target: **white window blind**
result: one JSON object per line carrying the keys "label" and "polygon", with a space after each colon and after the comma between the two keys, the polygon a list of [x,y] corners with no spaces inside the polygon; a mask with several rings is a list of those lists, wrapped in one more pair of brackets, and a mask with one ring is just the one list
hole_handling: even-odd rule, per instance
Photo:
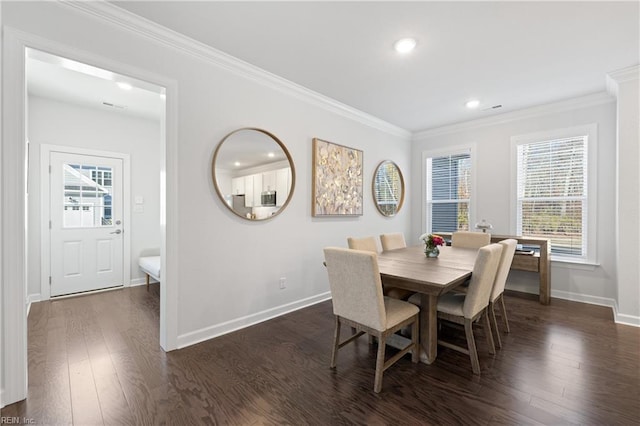
{"label": "white window blind", "polygon": [[426,178],[427,188],[426,205],[427,229],[431,232],[454,232],[460,230],[469,230],[469,223],[471,176],[471,156],[469,152],[460,154],[431,157],[426,158]]}
{"label": "white window blind", "polygon": [[517,233],[525,236],[550,238],[552,254],[577,258],[587,258],[587,218],[588,214],[587,167],[587,135],[567,138],[521,144],[517,146]]}

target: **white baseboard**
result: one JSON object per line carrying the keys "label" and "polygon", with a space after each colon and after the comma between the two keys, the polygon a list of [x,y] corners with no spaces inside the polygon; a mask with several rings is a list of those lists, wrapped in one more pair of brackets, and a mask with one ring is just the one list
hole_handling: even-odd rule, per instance
{"label": "white baseboard", "polygon": [[616,302],[613,307],[614,317],[615,322],[619,324],[629,325],[631,326],[640,327],[640,317],[623,314],[618,312],[618,305]]}
{"label": "white baseboard", "polygon": [[32,294],[28,295],[27,300],[27,317],[28,317],[32,303],[40,302],[42,300],[41,298],[41,294],[39,293],[35,294]]}
{"label": "white baseboard", "polygon": [[212,326],[184,334],[178,336],[177,343],[178,349],[193,345],[222,335],[266,321],[297,310],[331,299],[330,291],[318,295],[273,308],[260,312]]}
{"label": "white baseboard", "polygon": [[[135,278],[137,279],[132,279],[129,286],[131,287],[135,286],[146,285],[146,278]],[[151,284],[156,283],[158,282],[152,278],[150,281]]]}
{"label": "white baseboard", "polygon": [[573,293],[563,291],[553,290],[552,289],[551,296],[556,298],[580,302],[590,304],[609,307],[612,309],[615,323],[629,325],[637,327],[640,327],[640,317],[618,313],[618,304],[614,299]]}
{"label": "white baseboard", "polygon": [[614,299],[595,296],[580,294],[557,290],[551,290],[551,297],[567,300],[580,302],[590,304],[609,307],[613,308],[615,304],[615,300]]}

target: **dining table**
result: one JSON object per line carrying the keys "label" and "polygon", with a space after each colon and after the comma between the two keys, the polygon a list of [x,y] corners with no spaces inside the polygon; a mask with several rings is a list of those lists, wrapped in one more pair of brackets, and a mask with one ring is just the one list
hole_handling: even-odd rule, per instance
{"label": "dining table", "polygon": [[414,291],[421,295],[420,326],[421,361],[430,364],[436,360],[437,354],[437,304],[439,296],[452,290],[465,282],[471,276],[478,250],[474,249],[445,246],[439,247],[440,253],[438,257],[432,258],[425,256],[424,246],[412,246],[394,250],[386,251],[378,254],[378,265],[384,287],[394,287]]}

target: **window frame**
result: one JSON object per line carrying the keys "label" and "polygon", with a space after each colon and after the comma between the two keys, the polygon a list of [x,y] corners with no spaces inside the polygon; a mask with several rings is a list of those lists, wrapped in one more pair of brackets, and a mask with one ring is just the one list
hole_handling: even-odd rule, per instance
{"label": "window frame", "polygon": [[586,173],[586,184],[587,188],[586,195],[586,225],[583,225],[583,237],[586,233],[586,244],[583,243],[586,253],[580,256],[551,253],[551,261],[586,264],[597,264],[597,166],[598,128],[596,123],[583,125],[512,136],[511,141],[511,211],[510,226],[512,234],[517,235],[518,213],[518,187],[517,183],[518,175],[518,146],[533,143],[586,136],[586,162],[587,166]]}
{"label": "window frame", "polygon": [[463,154],[469,154],[471,163],[470,180],[471,178],[469,205],[469,221],[470,231],[474,222],[475,212],[475,194],[477,194],[477,166],[476,143],[468,143],[468,144],[433,150],[427,150],[422,152],[422,161],[421,165],[422,177],[422,228],[421,233],[432,233],[432,223],[430,211],[427,207],[428,199],[427,192],[428,188],[426,160],[429,158],[458,155]]}

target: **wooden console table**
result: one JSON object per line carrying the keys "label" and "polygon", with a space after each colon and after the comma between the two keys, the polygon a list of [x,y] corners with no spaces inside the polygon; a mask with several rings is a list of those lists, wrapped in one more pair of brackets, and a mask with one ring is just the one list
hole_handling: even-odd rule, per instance
{"label": "wooden console table", "polygon": [[[539,299],[540,303],[546,305],[550,303],[550,251],[551,249],[549,240],[544,238],[524,237],[518,236],[496,235],[491,234],[491,242],[494,243],[508,238],[516,239],[518,243],[527,246],[535,246],[539,247],[539,251],[534,251],[534,255],[522,254],[516,254],[511,265],[511,269],[535,272],[539,273]],[[451,233],[436,233],[446,239],[451,239]]]}

